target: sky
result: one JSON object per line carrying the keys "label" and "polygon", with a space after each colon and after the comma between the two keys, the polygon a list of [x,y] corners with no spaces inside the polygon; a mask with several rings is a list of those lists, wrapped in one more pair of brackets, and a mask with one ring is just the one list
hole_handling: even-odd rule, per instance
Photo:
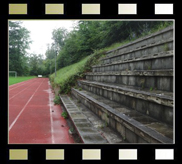
{"label": "sky", "polygon": [[77,22],[77,20],[21,20],[22,24],[21,25],[30,31],[30,37],[32,41],[32,42],[30,45],[30,49],[26,51],[29,53],[42,54],[44,55],[47,49],[47,44],[50,44],[54,41],[50,38],[52,38],[52,33],[53,29],[60,28],[58,27],[63,27],[70,31],[74,28],[73,27]]}

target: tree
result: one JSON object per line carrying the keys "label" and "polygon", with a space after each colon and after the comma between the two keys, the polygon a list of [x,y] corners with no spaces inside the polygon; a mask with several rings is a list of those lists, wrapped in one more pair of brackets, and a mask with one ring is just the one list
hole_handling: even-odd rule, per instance
{"label": "tree", "polygon": [[59,29],[54,29],[52,33],[52,38],[54,41],[55,45],[59,46],[56,48],[60,48],[59,49],[64,46],[64,40],[66,39],[68,31],[67,33],[67,30],[64,28],[57,28]]}
{"label": "tree", "polygon": [[44,74],[44,70],[45,68],[43,64],[44,64],[43,55],[39,54],[40,55],[34,54],[30,54],[29,61],[30,75],[35,75],[37,76],[39,74]]}
{"label": "tree", "polygon": [[25,28],[21,26],[21,22],[15,22],[9,21],[9,70],[17,71],[18,75],[22,75],[27,74],[27,54],[27,50],[29,47],[30,42],[31,44],[30,35],[29,37],[30,32]]}
{"label": "tree", "polygon": [[54,59],[55,57],[56,51],[55,47],[51,45],[50,47],[50,43],[49,45],[48,43],[46,53],[45,54],[47,59]]}
{"label": "tree", "polygon": [[[159,25],[165,21],[159,21],[79,21],[76,27],[72,31],[68,33],[64,28],[60,28],[53,30],[52,35],[53,40],[55,45],[58,45],[58,49],[59,51],[57,59],[57,68],[59,69],[79,61],[83,58],[87,56],[92,54],[95,50],[104,48],[110,46],[115,43],[120,42],[126,41],[130,41],[137,38],[141,35],[148,33]],[[55,47],[49,45],[46,54],[46,60],[48,60],[46,68],[48,71],[53,70],[55,61],[54,62],[56,51]]]}

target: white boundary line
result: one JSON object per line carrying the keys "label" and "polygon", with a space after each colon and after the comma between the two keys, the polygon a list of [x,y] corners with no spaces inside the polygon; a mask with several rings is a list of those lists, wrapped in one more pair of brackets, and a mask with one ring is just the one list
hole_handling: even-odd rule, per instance
{"label": "white boundary line", "polygon": [[15,119],[11,124],[9,128],[9,132],[10,131],[20,116],[26,107],[33,97],[38,89],[39,89],[42,84],[45,80],[45,78],[40,85],[38,87],[33,94],[29,99],[25,105]]}
{"label": "white boundary line", "polygon": [[50,83],[48,80],[49,91],[48,89],[49,93],[48,91],[49,95],[49,99],[50,113],[50,117],[51,129],[51,133],[52,143],[54,144],[55,143],[54,136],[53,122],[52,113],[52,108],[51,95]]}
{"label": "white boundary line", "polygon": [[[21,82],[21,85],[19,85],[20,83],[18,83],[14,85],[18,85],[18,86],[15,87],[13,86],[14,88],[11,87],[13,85],[9,86],[9,91],[13,90],[13,89],[15,89],[21,86],[27,84],[27,83],[31,83],[32,81],[24,81],[24,82]],[[33,81],[35,81],[34,79]],[[23,84],[22,84],[23,83]],[[11,87],[11,88],[10,88]]]}
{"label": "white boundary line", "polygon": [[12,90],[19,87],[24,85],[28,83],[30,83],[30,81],[24,81],[26,82],[19,84],[21,83],[16,83],[16,86],[11,87],[10,85],[9,87],[10,89],[8,90]]}
{"label": "white boundary line", "polygon": [[30,79],[20,82],[10,85],[9,87],[11,87],[15,85],[19,84],[30,81],[31,80],[37,79],[38,78],[34,78]]}
{"label": "white boundary line", "polygon": [[31,85],[25,88],[16,94],[14,95],[10,98],[8,99],[10,100],[25,90],[34,84],[35,83],[34,81]]}
{"label": "white boundary line", "polygon": [[[15,85],[27,82],[28,80],[20,82],[10,85],[8,86],[11,87]],[[30,78],[29,80],[31,80]]]}

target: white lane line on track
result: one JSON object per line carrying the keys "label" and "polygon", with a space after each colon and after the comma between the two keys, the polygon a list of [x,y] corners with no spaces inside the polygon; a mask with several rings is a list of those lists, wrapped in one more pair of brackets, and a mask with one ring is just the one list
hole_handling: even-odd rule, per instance
{"label": "white lane line on track", "polygon": [[24,81],[13,84],[8,87],[14,87],[12,86],[20,84],[30,81],[28,80],[32,80],[34,79],[31,79]]}
{"label": "white lane line on track", "polygon": [[13,84],[8,87],[12,87],[16,85],[17,85],[31,81],[36,79],[38,78],[35,78],[31,79],[24,81]]}
{"label": "white lane line on track", "polygon": [[10,98],[8,99],[10,100],[25,90],[33,85],[35,83],[34,81],[31,85],[25,88],[21,91],[14,95]]}
{"label": "white lane line on track", "polygon": [[52,108],[51,95],[50,82],[48,81],[49,90],[48,94],[49,92],[49,99],[50,113],[50,117],[51,129],[51,133],[52,143],[54,144],[55,143],[54,136],[53,122],[52,113]]}
{"label": "white lane line on track", "polygon": [[33,97],[42,84],[45,80],[45,78],[40,85],[38,87],[33,94],[29,99],[25,105],[15,119],[12,123],[9,128],[9,132],[10,131],[20,116],[26,107]]}
{"label": "white lane line on track", "polygon": [[[20,83],[15,84],[17,85],[19,86],[17,86],[13,88],[11,88],[13,87],[9,88],[9,92],[10,91],[17,88],[22,86],[28,83],[31,83],[32,81],[33,80],[29,81],[25,81],[22,85],[22,82],[20,86]],[[33,81],[35,81],[34,79]],[[9,87],[10,87],[10,86],[9,85]]]}

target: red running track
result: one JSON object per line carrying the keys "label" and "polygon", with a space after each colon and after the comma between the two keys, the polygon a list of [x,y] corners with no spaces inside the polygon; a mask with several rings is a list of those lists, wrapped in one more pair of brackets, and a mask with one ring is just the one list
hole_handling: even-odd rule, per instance
{"label": "red running track", "polygon": [[48,78],[36,78],[30,80],[9,86],[9,144],[61,144],[61,143],[65,144],[74,143],[72,136],[68,132],[69,128],[65,119],[61,116],[62,110],[60,105],[54,105],[53,103],[54,95],[49,84]]}

